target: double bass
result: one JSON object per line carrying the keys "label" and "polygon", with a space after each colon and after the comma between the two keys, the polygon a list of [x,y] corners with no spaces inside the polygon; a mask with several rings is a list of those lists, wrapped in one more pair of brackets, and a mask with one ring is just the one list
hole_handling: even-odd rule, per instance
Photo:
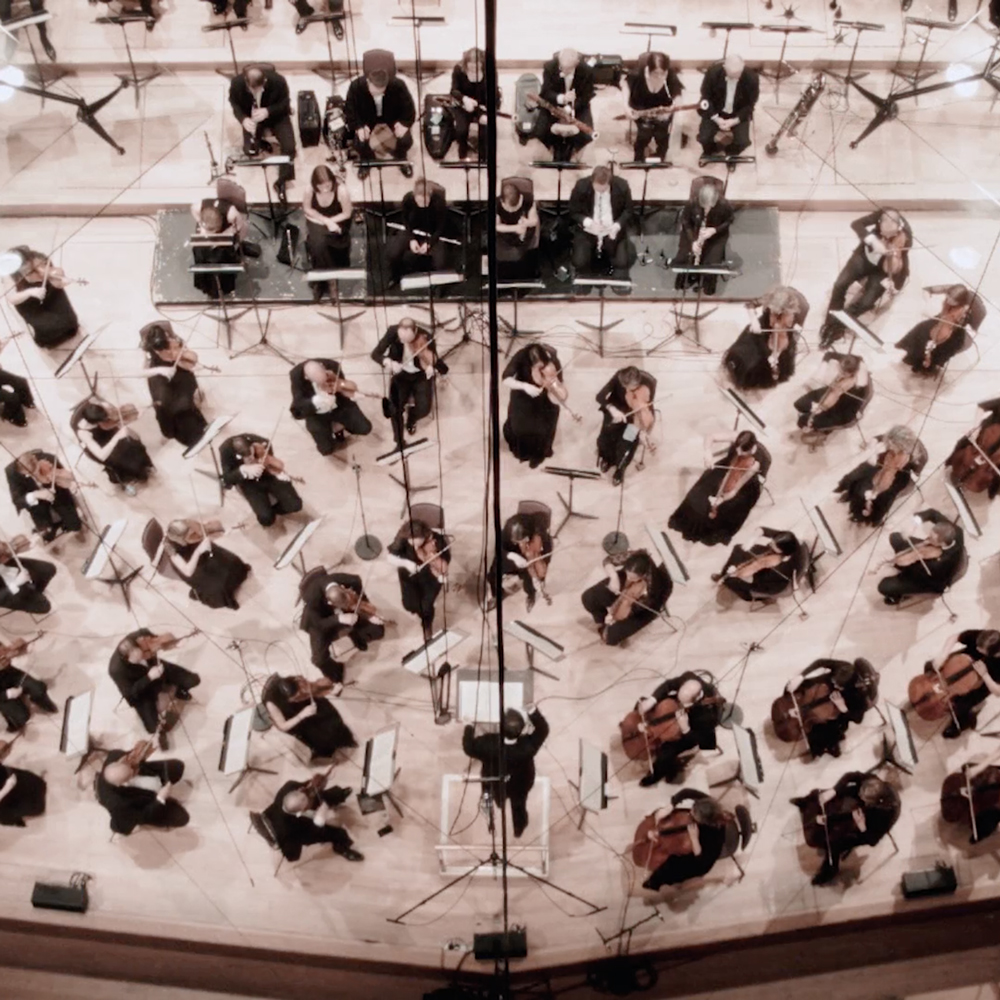
{"label": "double bass", "polygon": [[945,463],[950,469],[952,481],[966,492],[980,493],[990,489],[994,493],[1000,482],[1000,421],[993,418],[976,432],[975,438],[968,437],[966,445],[959,444]]}
{"label": "double bass", "polygon": [[985,682],[976,669],[974,657],[959,651],[948,655],[940,667],[935,667],[933,661],[928,661],[923,672],[910,680],[908,691],[909,699],[919,717],[926,721],[939,721],[953,714],[951,699],[956,696],[966,696],[985,686]]}

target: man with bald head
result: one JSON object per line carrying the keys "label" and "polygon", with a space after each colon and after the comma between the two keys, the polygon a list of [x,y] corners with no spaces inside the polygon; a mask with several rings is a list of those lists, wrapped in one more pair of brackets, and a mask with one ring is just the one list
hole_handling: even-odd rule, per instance
{"label": "man with bald head", "polygon": [[[567,48],[562,50],[544,65],[540,97],[593,128],[593,121],[590,106],[595,90],[595,79],[593,69],[585,64],[576,50]],[[541,107],[536,121],[534,135],[552,151],[554,162],[570,162],[591,140],[591,136],[581,132],[577,126],[560,122],[551,112]]]}
{"label": "man with bald head", "polygon": [[333,823],[333,810],[350,796],[351,789],[335,786],[316,792],[310,782],[289,781],[282,786],[272,803],[263,814],[273,830],[277,844],[285,859],[293,862],[299,860],[304,846],[317,843],[329,843],[335,853],[350,861],[363,861],[363,855],[352,847],[353,841],[347,831]]}
{"label": "man with bald head", "polygon": [[296,420],[303,420],[321,455],[330,455],[348,434],[362,436],[370,433],[373,427],[353,398],[358,389],[356,384],[344,378],[340,362],[330,359],[311,359],[296,365],[290,372],[292,396],[291,413]]}
{"label": "man with bald head", "polygon": [[715,64],[706,71],[701,88],[701,108],[702,122],[698,137],[706,156],[720,155],[737,156],[751,144],[750,128],[755,106],[759,97],[759,80],[756,72],[746,67],[741,56],[731,52],[722,63]]}
{"label": "man with bald head", "polygon": [[286,183],[295,177],[294,161],[296,153],[295,133],[291,118],[290,92],[286,79],[274,70],[251,64],[231,80],[229,98],[232,110],[243,129],[243,149],[249,155],[256,155],[263,141],[278,146],[281,154],[289,156],[291,163],[281,166],[274,189],[284,201]]}

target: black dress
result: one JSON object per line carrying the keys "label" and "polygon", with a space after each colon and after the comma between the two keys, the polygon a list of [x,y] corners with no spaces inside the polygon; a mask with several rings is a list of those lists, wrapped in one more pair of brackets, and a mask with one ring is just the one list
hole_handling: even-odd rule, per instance
{"label": "black dress", "polygon": [[[831,430],[852,423],[856,418],[873,391],[873,384],[870,380],[863,385],[856,382],[854,386],[843,393],[834,405],[827,410],[816,415],[812,422],[812,428],[817,431]],[[808,392],[795,401],[794,405],[799,414],[797,423],[800,428],[805,428],[808,423],[812,405],[821,401],[826,394],[829,385]],[[827,352],[824,356],[823,361],[840,359],[846,356],[836,352]]]}
{"label": "black dress", "polygon": [[923,466],[923,462],[911,461],[895,475],[890,486],[873,498],[869,515],[865,517],[866,492],[871,489],[881,464],[887,455],[884,451],[878,458],[876,463],[864,462],[843,476],[833,491],[840,494],[838,500],[848,503],[852,521],[873,525],[879,525],[883,522],[899,494],[912,482]]}
{"label": "black dress", "polygon": [[[628,415],[624,421],[615,421],[608,407],[613,407],[623,414],[629,414],[630,407],[627,401],[626,390],[617,373],[597,393],[596,398],[602,413],[602,425],[597,441],[598,455],[603,467],[613,467],[622,474],[631,462],[639,444],[638,414]],[[656,380],[644,372],[640,372],[641,383],[648,389],[651,404],[655,400]]]}
{"label": "black dress", "polygon": [[950,334],[945,340],[934,347],[931,353],[930,366],[924,367],[925,352],[933,330],[937,323],[938,319],[926,319],[917,324],[894,345],[904,351],[903,363],[910,367],[916,374],[935,374],[955,356],[967,347],[970,341],[970,334],[965,326],[951,328]]}
{"label": "black dress", "polygon": [[[78,334],[79,322],[65,289],[56,287],[49,281],[44,299],[40,301],[34,298],[29,298],[14,307],[28,325],[35,343],[41,347],[56,347]],[[41,288],[43,282],[28,282],[20,280],[15,284],[18,292],[30,288]]]}
{"label": "black dress", "polygon": [[13,776],[16,782],[14,787],[0,802],[0,825],[24,827],[24,818],[42,815],[45,811],[47,786],[45,780],[29,771],[15,768],[8,768],[0,762],[0,789]]}
{"label": "black dress", "polygon": [[[103,463],[104,470],[110,481],[115,484],[127,484],[137,482],[145,482],[154,466],[142,442],[128,433],[120,439]],[[106,429],[96,425],[90,432],[96,445],[103,448],[118,432],[118,428]]]}
{"label": "black dress", "polygon": [[718,494],[736,455],[737,450],[734,443],[722,459],[701,475],[669,519],[668,526],[679,533],[688,541],[699,542],[706,545],[727,544],[743,525],[759,499],[763,482],[771,465],[771,457],[759,444],[753,454],[760,468],[742,487],[735,496],[719,505],[714,518],[708,517],[712,509],[708,499]]}
{"label": "black dress", "polygon": [[[234,553],[215,543],[211,543],[209,549],[200,555],[193,574],[185,579],[191,588],[189,596],[211,608],[223,608],[238,609],[237,592],[251,572],[251,566]],[[180,545],[168,543],[182,561],[190,560],[198,544]]]}
{"label": "black dress", "polygon": [[[512,278],[517,270],[513,265],[524,261],[526,257],[533,253],[536,232],[535,228],[528,228],[523,241],[516,232],[501,232],[497,234],[497,261],[506,265],[504,275]],[[499,224],[513,226],[529,215],[534,204],[534,199],[531,193],[522,192],[519,207],[509,210],[500,199],[497,203],[496,211]]]}
{"label": "black dress", "polygon": [[27,420],[25,410],[35,406],[33,396],[28,381],[24,378],[7,371],[0,369],[0,418],[20,427],[26,426]]}
{"label": "black dress", "polygon": [[[164,437],[176,440],[188,449],[199,441],[208,425],[196,402],[198,383],[193,372],[178,366],[170,376],[159,374],[150,375],[147,381],[158,425]],[[157,367],[165,364],[151,351],[148,355],[149,367]]]}
{"label": "black dress", "polygon": [[[794,374],[798,333],[793,330],[788,331],[788,345],[778,356],[777,374],[772,367],[768,344],[769,332],[755,332],[748,324],[736,340],[725,353],[723,363],[734,383],[739,389],[769,388],[786,381]],[[764,309],[759,320],[762,330],[769,330],[772,322],[769,311]]]}
{"label": "black dress", "polygon": [[[503,435],[513,455],[521,461],[527,461],[533,469],[551,456],[561,407],[549,399],[548,394],[542,391],[536,398],[519,389],[513,389],[510,395],[507,418],[503,427]],[[503,379],[512,378],[533,385],[529,355],[530,348],[525,347],[515,353],[503,371]],[[553,351],[553,361],[557,368],[562,370],[557,356]]]}
{"label": "black dress", "polygon": [[[319,270],[346,268],[350,266],[351,228],[352,219],[348,218],[340,222],[341,233],[331,232],[326,226],[307,219],[307,245],[313,268]],[[343,209],[338,195],[340,189],[335,187],[333,201],[326,207],[319,204],[315,190],[311,194],[311,207],[315,212],[328,218],[340,215]]]}
{"label": "black dress", "polygon": [[[348,749],[357,746],[355,738],[335,707],[325,698],[316,698],[316,714],[301,721],[288,731],[310,749],[315,758],[330,758],[340,749]],[[273,703],[280,711],[286,720],[290,720],[301,712],[309,702],[291,702],[278,684],[272,684],[262,697],[263,701]]]}

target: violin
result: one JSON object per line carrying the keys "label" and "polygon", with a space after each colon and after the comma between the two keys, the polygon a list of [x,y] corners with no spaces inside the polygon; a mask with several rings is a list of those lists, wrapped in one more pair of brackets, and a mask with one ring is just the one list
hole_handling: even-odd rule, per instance
{"label": "violin", "polygon": [[759,466],[756,457],[752,454],[745,454],[737,453],[726,468],[726,473],[717,493],[709,498],[709,504],[710,508],[708,516],[711,520],[716,518],[718,507],[734,497],[743,484],[749,472],[755,471]]}
{"label": "violin", "polygon": [[880,238],[886,249],[879,264],[887,277],[894,278],[902,272],[905,263],[904,254],[908,248],[908,237],[901,225],[895,235],[889,238]]}
{"label": "violin", "polygon": [[553,360],[536,362],[531,369],[532,381],[543,389],[551,402],[566,409],[575,422],[582,422],[582,416],[573,411],[568,404],[568,391],[562,381],[560,369]]}
{"label": "violin", "polygon": [[97,425],[102,429],[109,430],[123,427],[136,421],[140,415],[137,407],[130,402],[118,407],[104,400],[99,400],[100,405],[107,411],[108,416]]}
{"label": "violin", "polygon": [[649,588],[649,580],[645,577],[626,583],[609,609],[608,615],[615,622],[622,622],[631,615],[634,605],[642,606],[642,599],[648,596]]}
{"label": "violin", "polygon": [[629,411],[626,415],[642,432],[649,433],[653,428],[655,421],[655,415],[652,405],[652,396],[649,387],[641,382],[636,388],[625,388],[625,400]]}
{"label": "violin", "polygon": [[540,534],[535,533],[529,538],[523,539],[517,544],[521,554],[528,562],[527,568],[530,575],[540,582],[544,582],[547,577],[550,554],[544,554],[544,542]]}
{"label": "violin", "polygon": [[783,742],[794,743],[804,736],[808,739],[809,732],[816,725],[836,720],[842,713],[832,696],[839,690],[828,677],[805,678],[794,691],[786,691],[772,703],[771,718],[776,736]]}
{"label": "violin", "polygon": [[772,327],[768,331],[768,342],[769,362],[773,376],[777,379],[779,373],[780,357],[789,348],[791,331],[795,323],[795,313],[787,312],[768,317]]}
{"label": "violin", "polygon": [[[181,340],[172,334],[168,334],[168,347],[155,352],[159,358],[167,363],[192,372],[199,366],[199,356],[194,350],[187,348]],[[201,368],[217,373],[221,373],[221,368],[201,363]]]}
{"label": "violin", "polygon": [[295,691],[287,697],[290,703],[300,703],[308,701],[313,701],[330,693],[335,685],[333,681],[325,677],[315,681],[310,681],[302,675],[296,675],[287,679],[295,684]]}
{"label": "violin", "polygon": [[965,491],[977,493],[983,492],[991,488],[1000,476],[1000,421],[991,421],[980,428],[974,440],[968,439],[968,443],[960,447],[958,445],[946,462],[950,469],[953,482]]}
{"label": "violin", "polygon": [[722,574],[719,580],[720,584],[724,583],[728,577],[734,576],[746,582],[750,583],[758,572],[768,569],[776,569],[787,557],[778,552],[769,551],[750,558],[738,566],[731,567],[726,573]]}
{"label": "violin", "polygon": [[29,251],[21,267],[11,276],[15,281],[46,287],[50,282],[54,287],[61,288],[70,283],[88,285],[89,281],[85,279],[71,279],[67,278],[61,268],[53,267],[49,257],[39,251]]}
{"label": "violin", "polygon": [[336,589],[326,594],[326,598],[330,606],[338,610],[356,614],[362,617],[370,619],[374,617],[380,617],[378,609],[370,602],[364,599],[363,595],[344,585],[338,584]]}
{"label": "violin", "polygon": [[123,786],[137,774],[140,767],[154,752],[155,746],[152,740],[143,739],[138,741],[124,756],[106,765],[102,772],[105,780],[110,784],[116,786]]}
{"label": "violin", "polygon": [[956,303],[949,306],[946,302],[941,311],[937,320],[931,329],[924,349],[923,368],[932,368],[934,350],[949,340],[956,331],[962,330],[969,314],[970,308],[969,304]]}
{"label": "violin", "polygon": [[426,539],[412,541],[421,564],[421,568],[428,567],[437,578],[442,579],[448,576],[449,562],[442,558],[443,549],[439,549],[437,537],[432,531]]}
{"label": "violin", "polygon": [[967,774],[970,764],[965,764],[960,771],[949,775],[943,781],[940,798],[942,818],[945,822],[962,824],[973,828],[974,840],[978,840],[977,819],[982,812],[1000,810],[1000,767],[989,765],[971,777]]}
{"label": "violin", "polygon": [[415,330],[415,337],[409,346],[415,360],[425,372],[434,369],[437,359],[432,344],[435,338],[429,335],[427,331],[418,326]]}
{"label": "violin", "polygon": [[834,407],[843,395],[848,393],[855,387],[857,380],[857,374],[844,373],[840,375],[828,386],[810,414],[807,426],[811,428],[814,417]]}
{"label": "violin", "polygon": [[[197,545],[202,543],[205,539],[220,536],[226,533],[226,529],[220,520],[212,519],[203,521],[199,520],[187,519],[187,530],[183,544],[188,545]],[[230,530],[240,530],[246,528],[246,521],[241,521]]]}
{"label": "violin", "polygon": [[40,631],[36,636],[27,641],[24,637],[17,637],[10,645],[0,643],[0,669],[10,666],[12,661],[25,653],[28,647],[40,639],[44,633]]}
{"label": "violin", "polygon": [[76,485],[87,485],[92,486],[95,484],[89,484],[78,483],[71,471],[46,459],[40,459],[36,465],[35,472],[32,477],[42,486],[69,489]]}
{"label": "violin", "polygon": [[935,667],[933,661],[928,661],[923,672],[910,680],[908,691],[909,699],[919,717],[926,721],[938,721],[947,717],[952,713],[951,697],[969,694],[984,686],[985,682],[976,670],[974,658],[963,652],[955,652],[948,655],[940,667]]}
{"label": "violin", "polygon": [[879,458],[877,470],[873,478],[871,488],[866,494],[866,500],[863,512],[864,517],[870,517],[872,513],[874,500],[881,494],[891,487],[897,475],[903,471],[909,463],[911,457],[909,453],[892,448],[888,448]]}
{"label": "violin", "polygon": [[0,541],[0,563],[6,563],[12,560],[16,561],[16,556],[30,548],[31,542],[29,538],[21,533],[13,536],[7,541]]}
{"label": "violin", "polygon": [[175,648],[184,640],[200,633],[200,629],[193,629],[192,631],[180,637],[175,636],[172,632],[136,637],[135,642],[143,653],[145,659],[153,658],[161,652]]}
{"label": "violin", "polygon": [[121,759],[134,771],[152,755],[155,749],[155,743],[151,740],[142,739],[136,742],[132,749]]}
{"label": "violin", "polygon": [[301,477],[293,476],[285,472],[284,462],[272,454],[270,442],[255,442],[250,447],[249,453],[243,460],[242,464],[249,465],[261,465],[267,473],[274,475],[285,473],[293,482],[303,483],[306,481]]}

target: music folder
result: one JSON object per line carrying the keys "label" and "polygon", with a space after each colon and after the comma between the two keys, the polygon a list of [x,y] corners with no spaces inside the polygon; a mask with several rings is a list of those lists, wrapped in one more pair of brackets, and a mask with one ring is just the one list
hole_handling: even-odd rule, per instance
{"label": "music folder", "polygon": [[530,647],[537,650],[549,659],[556,662],[564,658],[565,648],[519,620],[505,620],[503,630],[507,634],[526,643]]}
{"label": "music folder", "polygon": [[60,752],[70,758],[86,755],[90,747],[89,727],[94,695],[93,690],[89,690],[66,699],[64,710],[64,715],[60,738]]}
{"label": "music folder", "polygon": [[837,320],[848,330],[875,350],[883,353],[884,343],[873,331],[843,310],[831,310],[829,315]]}
{"label": "music folder", "polygon": [[274,563],[274,569],[280,570],[291,564],[301,551],[307,542],[318,529],[323,519],[322,514],[302,527]]}
{"label": "music folder", "polygon": [[212,422],[206,429],[202,436],[195,444],[184,450],[181,456],[185,459],[191,459],[197,456],[203,449],[209,445],[223,428],[233,419],[235,415],[221,415],[214,418]]}
{"label": "music folder", "polygon": [[759,756],[756,737],[753,731],[742,726],[734,724],[732,730],[736,745],[740,769],[740,781],[754,797],[759,797],[760,787],[764,779],[763,767]]}
{"label": "music folder", "polygon": [[82,573],[85,579],[98,579],[106,567],[117,543],[121,538],[127,525],[127,519],[122,518],[113,522],[103,528],[94,550],[84,563]]}
{"label": "music folder", "polygon": [[662,562],[666,568],[672,580],[682,585],[687,585],[691,579],[690,575],[677,553],[666,532],[647,522],[645,526],[648,535]]}
{"label": "music folder", "polygon": [[256,706],[249,706],[229,716],[225,721],[223,739],[218,770],[225,775],[238,774],[248,767],[250,741],[252,732],[253,720],[257,710]]}
{"label": "music folder", "polygon": [[445,630],[439,630],[428,642],[403,656],[402,663],[403,668],[412,673],[422,674],[425,670],[429,670],[434,661],[447,655],[469,636],[459,629],[450,628]]}
{"label": "music folder", "polygon": [[918,755],[906,715],[899,707],[892,703],[887,701],[886,706],[888,717],[894,740],[894,756],[893,763],[912,773],[918,762]]}
{"label": "music folder", "polygon": [[766,426],[764,422],[749,405],[740,394],[731,388],[727,387],[721,389],[723,395],[726,400],[736,407],[740,414],[744,416],[756,429],[760,433],[766,433]]}

